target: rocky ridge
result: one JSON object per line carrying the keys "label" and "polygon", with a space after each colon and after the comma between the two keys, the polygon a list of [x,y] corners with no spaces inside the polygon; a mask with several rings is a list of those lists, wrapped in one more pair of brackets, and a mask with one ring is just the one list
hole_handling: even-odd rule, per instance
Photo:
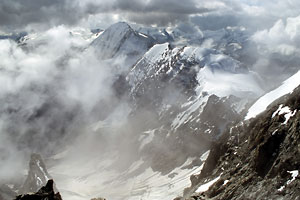
{"label": "rocky ridge", "polygon": [[[272,103],[265,112],[262,113],[255,118],[248,121],[244,121],[229,129],[212,147],[211,152],[200,175],[191,176],[192,186],[185,190],[186,197],[182,199],[220,199],[225,200],[234,199],[238,200],[247,199],[286,199],[295,200],[300,198],[300,181],[299,177],[300,161],[300,142],[300,127],[299,123],[300,119],[300,87],[297,87],[292,94],[284,96]],[[202,190],[205,183],[207,188]]]}
{"label": "rocky ridge", "polygon": [[27,177],[24,183],[22,188],[19,191],[20,194],[31,193],[37,192],[38,190],[48,182],[48,180],[52,179],[47,170],[43,160],[41,156],[38,154],[32,154],[31,157],[29,164],[29,169]]}
{"label": "rocky ridge", "polygon": [[[41,156],[41,155],[35,153],[31,155],[31,156],[29,164],[28,173],[26,178],[23,184],[17,185],[7,185],[3,184],[0,188],[0,199],[3,200],[10,200],[17,196],[17,194],[32,194],[38,192],[40,190],[39,195],[41,192],[40,188],[47,184],[46,188],[43,189],[45,189],[57,191],[56,187],[55,187],[51,181],[50,182],[48,181],[53,179],[52,178],[49,174],[47,170],[46,166]],[[24,197],[26,199],[30,197]]]}

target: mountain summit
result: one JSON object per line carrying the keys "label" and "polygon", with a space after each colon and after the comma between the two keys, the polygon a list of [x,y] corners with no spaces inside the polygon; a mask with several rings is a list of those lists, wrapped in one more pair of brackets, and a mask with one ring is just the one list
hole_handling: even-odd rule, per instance
{"label": "mountain summit", "polygon": [[131,64],[137,61],[137,59],[141,57],[154,43],[154,39],[151,37],[135,31],[125,22],[120,22],[112,25],[107,29],[96,39],[92,42],[92,46],[94,46],[100,57],[104,59],[115,58],[119,56],[127,57],[127,62]]}
{"label": "mountain summit", "polygon": [[51,177],[48,172],[44,163],[41,156],[38,154],[32,154],[31,157],[29,165],[29,170],[27,178],[23,186],[19,192],[23,194],[25,193],[36,192],[44,185],[48,182],[47,181],[51,179]]}

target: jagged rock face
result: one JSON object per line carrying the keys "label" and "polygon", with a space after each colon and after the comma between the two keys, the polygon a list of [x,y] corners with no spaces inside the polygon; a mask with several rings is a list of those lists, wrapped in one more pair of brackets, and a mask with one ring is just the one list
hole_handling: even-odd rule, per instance
{"label": "jagged rock face", "polygon": [[[238,108],[234,108],[234,104],[246,104],[248,100],[260,94],[255,92],[262,90],[255,83],[254,77],[249,73],[240,62],[217,51],[200,47],[181,47],[173,48],[168,44],[162,44],[153,46],[132,69],[127,77],[130,87],[130,96],[136,110],[140,108],[151,110],[157,113],[161,118],[172,120],[163,124],[172,123],[171,129],[175,130],[179,128],[183,125],[195,121],[199,122],[201,113],[209,100],[209,104],[214,103],[212,95],[216,96],[220,98],[233,96],[227,101],[223,99],[227,107],[226,111],[231,108],[232,112],[240,113],[242,109]],[[237,79],[231,83],[226,82],[226,87],[218,86],[218,81],[221,83],[224,75],[228,75],[238,76],[231,79]],[[248,81],[254,84],[253,88],[243,84]],[[218,128],[215,124],[216,129],[222,129],[221,124]],[[233,117],[233,119],[229,119],[234,121],[237,117]],[[202,118],[203,123],[207,120]],[[239,83],[239,87],[235,86]],[[240,98],[233,98],[235,96]],[[232,87],[232,90],[228,89]]]}
{"label": "jagged rock face", "polygon": [[47,181],[51,179],[51,177],[48,172],[44,163],[40,155],[38,154],[33,154],[32,153],[31,158],[29,165],[29,168],[28,175],[23,186],[20,190],[19,193],[23,194],[27,193],[36,192],[44,185],[48,182]]}
{"label": "jagged rock face", "polygon": [[[163,95],[166,91],[168,86],[174,83],[178,90],[188,89],[191,90],[197,85],[196,76],[197,71],[192,68],[199,63],[193,61],[193,58],[189,59],[183,59],[181,53],[183,52],[184,48],[171,49],[169,44],[165,43],[167,44],[156,45],[149,51],[145,54],[141,60],[135,65],[127,77],[127,79],[131,87],[131,94],[132,98],[137,100],[137,104],[143,104],[138,106],[144,106],[144,104],[148,104],[152,101],[154,106],[159,104]],[[186,94],[187,93],[192,91],[185,90]]]}
{"label": "jagged rock face", "polygon": [[[151,135],[152,141],[143,146],[139,149],[145,161],[150,163],[152,169],[166,173],[170,172],[174,167],[179,166],[190,156],[195,156],[207,150],[211,142],[217,139],[229,124],[239,119],[241,114],[242,109],[250,100],[249,95],[243,95],[246,93],[256,96],[255,92],[257,88],[248,90],[248,87],[235,88],[233,94],[224,87],[216,86],[224,74],[242,76],[247,80],[253,80],[252,76],[240,62],[216,50],[208,49],[204,47],[172,47],[172,45],[166,43],[153,46],[134,66],[126,77],[130,89],[129,94],[133,109],[133,122],[144,118],[139,114],[145,112],[150,112],[152,117],[151,123],[148,119],[141,120],[143,127],[140,131],[147,135]],[[227,83],[236,87],[236,84],[243,85],[241,81],[237,80],[238,83]],[[136,143],[143,143],[140,139]],[[214,77],[218,77],[213,81]]]}
{"label": "jagged rock face", "polygon": [[[239,119],[239,114],[237,113],[230,107],[231,103],[227,98],[219,98],[213,94],[209,99],[203,111],[196,111],[191,115],[199,120],[192,121],[181,126],[177,129],[173,131],[170,123],[165,123],[168,119],[161,119],[163,122],[161,129],[155,129],[153,132],[153,141],[143,147],[142,152],[145,160],[151,163],[152,168],[155,170],[167,173],[175,167],[181,164],[190,156],[196,156],[209,149],[211,142],[221,135],[222,129],[225,129],[227,125],[234,121]],[[168,115],[163,116],[168,118]]]}
{"label": "jagged rock face", "polygon": [[240,101],[240,99],[236,97],[232,96],[220,98],[216,95],[212,95],[208,98],[206,106],[203,109],[201,113],[198,113],[198,117],[194,117],[198,120],[198,124],[194,121],[189,124],[190,127],[193,127],[199,131],[211,136],[211,138],[218,138],[224,131],[229,124],[231,124],[240,119],[240,113],[236,111],[233,105],[235,103]]}
{"label": "jagged rock face", "polygon": [[54,184],[53,180],[49,180],[45,186],[44,186],[35,193],[33,194],[29,194],[21,195],[17,196],[15,200],[62,200],[61,196],[59,193],[55,193],[54,191],[53,184]]}
{"label": "jagged rock face", "polygon": [[[176,131],[187,124],[192,124],[192,130],[203,133],[205,132],[214,133],[209,135],[218,136],[226,126],[229,121],[235,121],[243,109],[243,104],[246,105],[250,98],[259,95],[253,91],[260,91],[259,86],[253,88],[246,86],[242,86],[244,82],[250,81],[254,83],[254,79],[241,64],[240,62],[228,56],[223,55],[216,51],[200,47],[181,47],[173,48],[168,44],[162,44],[153,46],[132,69],[126,78],[130,87],[130,96],[133,106],[137,111],[141,108],[150,110],[158,116],[160,122],[167,125],[170,130]],[[226,82],[227,87],[217,86],[224,73],[226,77],[228,74],[242,76],[231,83]],[[224,115],[212,116],[212,113],[223,111],[225,107]],[[233,87],[232,92],[225,88]],[[235,88],[237,84],[241,85],[241,88]],[[243,77],[246,81],[240,81]],[[237,105],[241,105],[239,109]]]}
{"label": "jagged rock face", "polygon": [[[211,153],[207,160],[202,172],[199,176],[193,177],[191,191],[195,191],[204,181],[204,179],[213,179],[219,176],[221,177],[203,194],[194,194],[192,198],[203,199],[235,199],[239,200],[246,199],[299,199],[300,195],[300,181],[299,177],[300,161],[300,127],[299,123],[300,119],[300,86],[292,94],[283,97],[275,101],[266,111],[255,118],[248,123],[243,123],[231,128],[221,140],[213,146]],[[185,194],[189,194],[188,189]]]}

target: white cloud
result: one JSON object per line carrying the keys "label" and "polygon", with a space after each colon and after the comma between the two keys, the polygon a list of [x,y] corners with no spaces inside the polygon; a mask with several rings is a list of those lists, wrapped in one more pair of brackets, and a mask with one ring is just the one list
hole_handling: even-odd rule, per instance
{"label": "white cloud", "polygon": [[0,101],[1,105],[0,112],[0,180],[9,179],[13,177],[16,172],[22,172],[27,165],[29,153],[37,151],[43,153],[53,149],[66,135],[75,135],[91,123],[94,122],[94,115],[100,114],[93,111],[95,107],[101,110],[106,105],[100,104],[101,100],[108,101],[113,101],[114,95],[111,87],[116,75],[113,70],[113,66],[107,64],[98,59],[98,55],[89,47],[87,42],[81,38],[76,36],[72,36],[69,29],[63,26],[54,27],[43,33],[28,36],[36,39],[27,41],[28,44],[24,48],[16,43],[9,40],[0,40],[0,71]]}
{"label": "white cloud", "polygon": [[288,18],[285,20],[279,19],[274,25],[274,26],[269,29],[262,30],[257,32],[253,35],[253,39],[262,49],[262,51],[265,47],[267,49],[264,49],[271,53],[279,53],[286,56],[291,55],[297,53],[299,53],[300,31],[300,16],[293,18]]}

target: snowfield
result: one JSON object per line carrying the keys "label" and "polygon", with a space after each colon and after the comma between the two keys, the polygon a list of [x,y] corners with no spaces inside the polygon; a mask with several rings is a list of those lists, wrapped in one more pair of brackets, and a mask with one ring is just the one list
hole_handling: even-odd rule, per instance
{"label": "snowfield", "polygon": [[159,172],[155,172],[150,168],[143,169],[142,166],[144,162],[141,160],[134,162],[127,170],[122,172],[112,169],[110,165],[113,163],[113,159],[99,157],[94,159],[84,160],[78,160],[75,158],[56,165],[49,170],[55,180],[60,192],[65,200],[84,200],[98,197],[102,197],[113,200],[150,200],[173,199],[178,196],[182,196],[183,189],[190,186],[190,176],[194,174],[199,174],[203,167],[205,161],[209,155],[209,151],[206,151],[200,158],[203,163],[201,166],[188,167],[195,158],[190,158],[181,166],[175,169],[168,174],[164,175]]}

